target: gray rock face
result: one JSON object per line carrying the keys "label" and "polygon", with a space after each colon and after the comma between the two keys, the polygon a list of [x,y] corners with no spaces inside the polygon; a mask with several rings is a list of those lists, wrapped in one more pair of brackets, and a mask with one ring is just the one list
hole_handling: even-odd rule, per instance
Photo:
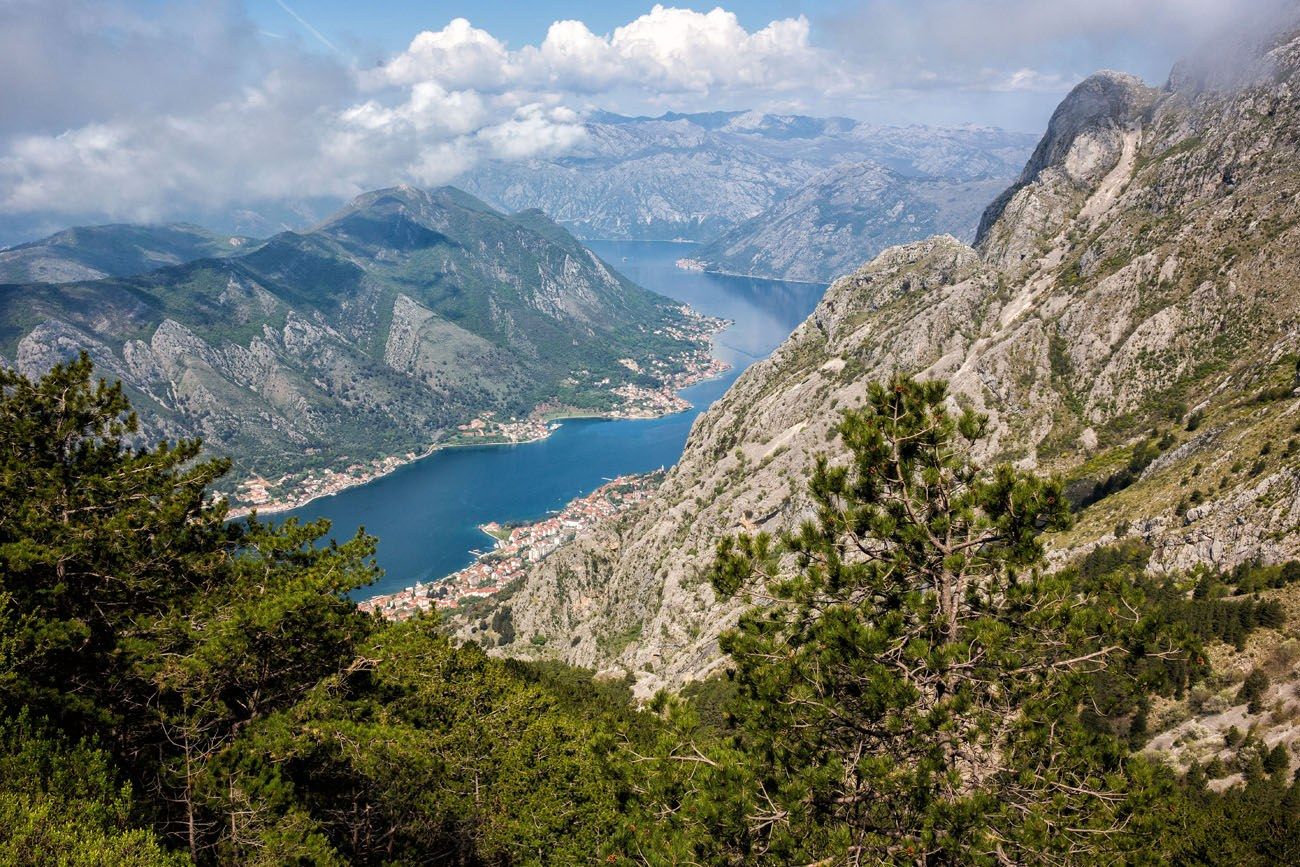
{"label": "gray rock face", "polygon": [[[1155,428],[1173,434],[1175,444],[1132,485],[1085,508],[1073,530],[1050,540],[1057,561],[1113,537],[1120,524],[1154,546],[1154,568],[1178,568],[1205,561],[1227,568],[1255,556],[1274,560],[1300,554],[1300,402],[1293,393],[1300,340],[1300,163],[1300,108],[1293,93],[1300,76],[1300,40],[1275,40],[1264,59],[1275,72],[1241,90],[1154,91],[1131,77],[1106,73],[1086,81],[1066,101],[1020,179],[990,211],[976,247],[945,236],[894,248],[832,285],[818,308],[770,358],[750,368],[693,427],[684,454],[652,501],[603,533],[562,550],[534,568],[509,605],[517,638],[504,652],[555,656],[600,669],[615,667],[636,674],[640,693],[705,675],[719,664],[716,636],[734,622],[740,603],[717,600],[704,578],[718,537],[742,530],[781,531],[809,515],[805,487],[814,454],[838,455],[837,410],[861,402],[867,383],[898,371],[949,380],[953,399],[990,415],[991,432],[976,459],[1010,461],[1056,473],[1085,488],[1126,464],[1133,446]],[[1198,410],[1199,431],[1185,432],[1188,409]],[[482,635],[481,623],[465,623],[462,635]]]}
{"label": "gray rock face", "polygon": [[[1001,249],[1004,263],[1008,251],[1022,252],[1031,238],[1041,235],[1075,205],[1079,197],[1098,186],[1107,172],[1115,167],[1139,123],[1139,115],[1154,99],[1157,93],[1135,76],[1105,70],[1092,76],[1076,86],[1052,115],[1047,131],[1016,182],[991,203],[981,218],[975,242],[986,250]],[[989,237],[1009,208],[1016,213],[1015,219],[1002,222],[1002,237]]]}

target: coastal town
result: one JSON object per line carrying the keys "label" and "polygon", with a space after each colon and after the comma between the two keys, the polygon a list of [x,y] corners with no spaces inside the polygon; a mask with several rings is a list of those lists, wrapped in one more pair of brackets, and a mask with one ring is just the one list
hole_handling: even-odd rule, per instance
{"label": "coastal town", "polygon": [[263,514],[291,510],[320,497],[331,495],[390,473],[401,466],[431,453],[432,449],[421,453],[409,452],[404,455],[376,458],[368,462],[355,462],[339,470],[328,468],[297,477],[286,475],[274,480],[269,480],[261,476],[254,476],[240,483],[233,494],[234,505],[228,516],[232,518],[243,517],[255,511]]}
{"label": "coastal town", "polygon": [[420,583],[395,593],[373,597],[358,604],[363,611],[376,611],[388,619],[403,620],[423,611],[438,608],[453,608],[473,600],[495,594],[523,575],[528,566],[543,559],[565,544],[600,523],[617,517],[633,506],[646,500],[663,480],[663,469],[649,474],[618,477],[584,497],[573,500],[564,509],[537,522],[508,526],[493,522],[480,526],[481,530],[494,540],[494,548],[463,569],[435,582]]}
{"label": "coastal town", "polygon": [[457,426],[455,434],[444,444],[449,446],[460,445],[515,444],[537,441],[546,437],[559,425],[550,423],[543,417],[537,416],[522,420],[512,418],[504,421],[498,420],[494,412],[488,411],[468,423]]}
{"label": "coastal town", "polygon": [[[613,388],[611,392],[621,399],[619,406],[604,415],[611,418],[631,419],[636,418],[653,418],[687,410],[692,405],[678,393],[682,389],[720,375],[730,369],[730,364],[702,350],[685,361],[684,369],[674,372],[659,370],[651,371],[663,384],[654,388],[627,383]],[[629,358],[621,361],[635,372],[642,372]]]}
{"label": "coastal town", "polygon": [[[711,337],[732,324],[725,319],[703,315],[684,305],[681,310],[688,323],[657,330],[662,334],[696,344],[693,349],[671,358],[654,358],[642,365],[630,357],[618,361],[631,372],[655,381],[655,386],[632,383],[613,384],[608,377],[591,384],[594,388],[606,390],[614,399],[609,409],[599,412],[549,404],[539,405],[528,418],[500,418],[489,410],[449,431],[449,436],[421,451],[354,462],[344,467],[314,470],[302,475],[286,475],[271,480],[257,474],[241,482],[231,494],[230,518],[239,518],[255,512],[266,514],[292,510],[313,501],[371,481],[442,448],[475,445],[503,445],[527,443],[544,439],[560,427],[559,419],[582,416],[615,419],[650,419],[688,410],[692,405],[678,393],[683,389],[725,373],[732,365],[711,355]],[[578,384],[585,371],[580,371],[569,384]]]}
{"label": "coastal town", "polygon": [[539,416],[521,420],[498,420],[490,410],[465,424],[459,425],[449,438],[421,452],[409,452],[400,456],[388,456],[365,462],[356,462],[338,470],[327,468],[298,477],[286,475],[272,481],[258,475],[245,480],[236,489],[234,499],[237,505],[231,509],[230,516],[236,519],[252,512],[269,513],[291,510],[318,498],[336,494],[348,488],[372,481],[410,462],[426,456],[439,449],[465,445],[500,445],[533,442],[547,437],[558,425]]}

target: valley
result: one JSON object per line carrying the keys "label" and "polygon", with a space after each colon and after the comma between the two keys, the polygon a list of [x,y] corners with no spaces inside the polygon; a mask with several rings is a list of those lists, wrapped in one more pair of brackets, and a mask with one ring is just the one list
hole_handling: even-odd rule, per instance
{"label": "valley", "polygon": [[[814,312],[771,357],[751,367],[694,427],[682,456],[650,503],[633,511],[618,529],[580,540],[548,558],[506,599],[516,639],[504,652],[629,672],[642,695],[709,676],[724,663],[716,643],[746,606],[720,598],[699,577],[713,560],[715,540],[732,532],[791,530],[811,515],[805,480],[816,454],[844,455],[834,432],[841,409],[861,404],[868,385],[901,371],[948,380],[956,404],[989,414],[989,433],[978,456],[1061,474],[1081,508],[1073,530],[1048,538],[1057,564],[1132,534],[1153,548],[1152,569],[1187,569],[1202,563],[1227,570],[1258,558],[1273,563],[1300,554],[1300,478],[1289,441],[1297,410],[1296,265],[1291,249],[1297,223],[1295,102],[1291,92],[1298,42],[1284,40],[1263,58],[1247,85],[1224,85],[1194,59],[1175,68],[1166,88],[1149,87],[1132,76],[1104,72],[1086,80],[1063,102],[1019,179],[987,209],[973,247],[943,236],[893,248],[833,284]],[[461,637],[494,641],[478,614],[457,624]],[[643,640],[620,646],[609,638],[632,631]]]}
{"label": "valley", "polygon": [[678,391],[687,408],[655,418],[612,420],[592,418],[561,419],[545,439],[511,445],[481,445],[469,442],[396,468],[391,474],[311,502],[284,515],[305,520],[328,518],[340,534],[360,525],[383,539],[377,557],[386,574],[378,584],[358,594],[359,598],[394,593],[420,582],[427,584],[467,566],[486,541],[478,526],[494,521],[502,524],[537,521],[617,476],[652,472],[676,464],[695,420],[726,392],[744,370],[773,351],[817,304],[824,286],[680,272],[674,265],[684,245],[658,242],[589,242],[594,251],[636,283],[731,324],[712,339],[711,357],[727,366],[723,373]]}
{"label": "valley", "polygon": [[539,208],[583,239],[686,240],[704,244],[697,252],[701,268],[724,273],[825,283],[869,259],[886,246],[945,232],[972,241],[983,206],[1012,180],[1033,147],[1034,136],[990,128],[890,127],[851,120],[735,111],[634,118],[599,111],[584,123],[584,141],[575,151],[555,160],[490,163],[461,179],[470,191],[507,209]]}
{"label": "valley", "polygon": [[0,864],[16,867],[391,867],[395,865],[699,867],[1270,867],[1300,860],[1300,4],[1288,2],[747,4],[745,8],[423,4],[119,3],[0,1],[0,243],[0,369]]}
{"label": "valley", "polygon": [[[423,454],[486,412],[507,421],[541,415],[657,412],[671,404],[660,392],[712,372],[708,336],[720,326],[624,279],[537,211],[505,216],[460,191],[399,188],[366,194],[310,232],[286,232],[219,258],[203,258],[142,273],[67,282],[12,284],[0,289],[0,357],[23,371],[42,370],[84,348],[106,373],[121,381],[142,412],[142,441],[201,435],[211,452],[236,460],[230,493],[238,507],[280,506],[356,483]],[[44,269],[61,255],[64,275],[97,263],[112,268],[92,242],[127,230],[110,227],[97,233],[83,231],[5,254],[16,264],[40,250]],[[130,231],[164,248],[179,229],[141,227]]]}

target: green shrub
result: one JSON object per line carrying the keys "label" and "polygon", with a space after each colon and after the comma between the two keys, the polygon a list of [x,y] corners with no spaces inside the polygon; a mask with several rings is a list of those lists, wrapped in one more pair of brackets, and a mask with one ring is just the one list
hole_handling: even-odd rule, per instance
{"label": "green shrub", "polygon": [[1257,714],[1263,712],[1262,701],[1263,696],[1270,684],[1270,679],[1264,671],[1258,668],[1253,668],[1241,686],[1236,697],[1237,703],[1246,702],[1248,713]]}

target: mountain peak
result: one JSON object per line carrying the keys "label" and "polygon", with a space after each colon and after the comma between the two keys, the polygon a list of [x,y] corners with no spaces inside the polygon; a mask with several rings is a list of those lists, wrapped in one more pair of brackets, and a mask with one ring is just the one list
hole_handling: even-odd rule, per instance
{"label": "mountain peak", "polygon": [[1055,169],[1068,184],[1087,186],[1097,182],[1118,157],[1124,131],[1135,125],[1143,113],[1159,96],[1159,91],[1149,86],[1138,76],[1111,70],[1102,70],[1083,80],[1065,97],[1051,117],[1047,130],[1016,182],[999,196],[985,211],[977,231],[976,246],[982,245],[1016,195]]}
{"label": "mountain peak", "polygon": [[356,196],[346,205],[319,225],[317,229],[333,226],[358,214],[364,214],[372,218],[401,216],[422,224],[449,208],[487,213],[498,213],[483,201],[455,187],[445,186],[430,190],[405,184],[394,186],[370,191]]}
{"label": "mountain peak", "polygon": [[1049,166],[1061,164],[1079,137],[1103,128],[1123,127],[1131,123],[1156,95],[1157,91],[1135,75],[1109,70],[1104,70],[1093,74],[1076,86],[1065,98],[1053,114],[1045,135],[1022,174],[1021,181],[1030,181]]}

